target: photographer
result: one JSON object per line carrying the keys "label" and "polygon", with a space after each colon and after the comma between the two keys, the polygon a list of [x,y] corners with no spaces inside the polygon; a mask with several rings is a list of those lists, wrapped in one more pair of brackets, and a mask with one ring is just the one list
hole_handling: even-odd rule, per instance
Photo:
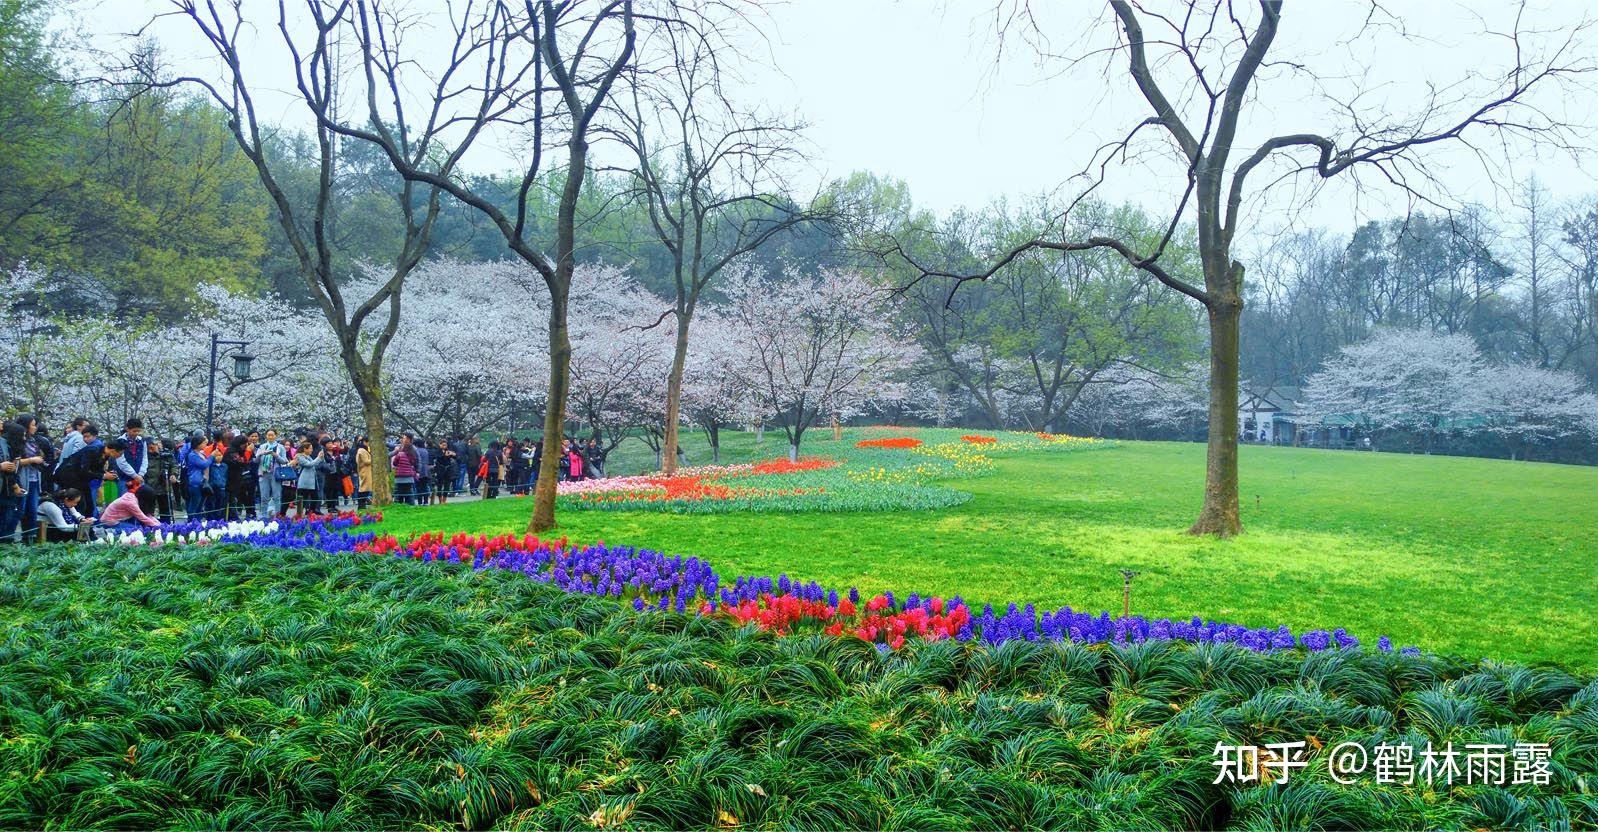
{"label": "photographer", "polygon": [[88,516],[96,515],[92,489],[97,487],[106,473],[107,467],[122,455],[125,445],[119,440],[114,440],[108,445],[98,439],[97,432],[92,425],[85,427],[83,432],[86,443],[70,457],[63,460],[55,475],[57,489],[73,488],[79,491],[83,501],[83,513]]}
{"label": "photographer", "polygon": [[166,443],[159,439],[151,439],[148,445],[148,453],[143,487],[151,492],[156,497],[156,510],[158,518],[164,523],[171,524],[174,519],[174,505],[173,498],[179,482],[176,459],[173,452],[166,450]]}

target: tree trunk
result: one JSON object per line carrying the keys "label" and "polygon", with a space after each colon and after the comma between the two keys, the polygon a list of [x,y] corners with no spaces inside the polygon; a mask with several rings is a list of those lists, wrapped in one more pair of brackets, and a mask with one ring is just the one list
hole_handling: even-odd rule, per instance
{"label": "tree trunk", "polygon": [[371,493],[371,504],[375,507],[383,507],[392,504],[392,485],[391,468],[386,443],[386,426],[384,421],[382,393],[379,384],[357,375],[356,388],[361,401],[368,442],[368,451],[371,456],[371,482],[361,482],[360,487]]}
{"label": "tree trunk", "polygon": [[719,465],[720,461],[719,456],[719,425],[715,424],[711,424],[708,428],[708,434],[712,452],[712,464]]}
{"label": "tree trunk", "polygon": [[1206,475],[1203,504],[1200,515],[1189,529],[1189,534],[1228,537],[1241,533],[1239,497],[1238,452],[1239,351],[1242,298],[1234,293],[1215,298],[1209,307],[1210,351],[1210,393]]}
{"label": "tree trunk", "polygon": [[553,287],[549,323],[550,371],[543,437],[545,452],[542,456],[534,493],[534,510],[526,531],[539,534],[556,526],[555,507],[559,451],[564,433],[564,417],[570,382],[569,368],[571,351],[567,322],[568,284]]}
{"label": "tree trunk", "polygon": [[799,446],[797,441],[790,444],[789,455],[789,462],[797,462],[799,455]]}
{"label": "tree trunk", "polygon": [[679,441],[679,427],[684,369],[689,343],[688,320],[679,314],[672,364],[669,372],[662,455],[662,472],[669,476],[677,471],[677,452]]}

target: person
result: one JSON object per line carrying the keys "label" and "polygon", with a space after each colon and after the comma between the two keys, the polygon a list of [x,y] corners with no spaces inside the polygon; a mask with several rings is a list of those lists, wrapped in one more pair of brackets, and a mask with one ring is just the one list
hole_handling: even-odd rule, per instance
{"label": "person", "polygon": [[[4,430],[9,460],[14,466],[13,494],[15,498],[12,516],[20,527],[22,542],[29,542],[38,537],[37,510],[41,495],[42,478],[41,469],[44,463],[44,456],[36,437],[37,423],[33,415],[25,413],[17,416]],[[0,529],[0,539],[11,539],[13,532],[12,525]]]}
{"label": "person", "polygon": [[108,467],[120,452],[121,442],[114,440],[110,447],[99,440],[96,428],[92,425],[86,425],[82,431],[85,441],[72,456],[60,462],[55,473],[56,491],[65,486],[76,488],[80,493],[85,512],[89,517],[95,514],[95,502],[89,488],[102,480]]}
{"label": "person", "polygon": [[481,462],[480,473],[483,483],[483,493],[484,499],[495,499],[498,495],[499,479],[504,459],[503,449],[498,440],[493,440],[490,444]]}
{"label": "person", "polygon": [[174,496],[179,482],[174,454],[166,449],[166,443],[158,438],[153,438],[148,441],[148,455],[143,487],[149,489],[156,498],[156,513],[162,523],[171,524],[174,520]]}
{"label": "person", "polygon": [[259,484],[256,472],[256,452],[261,439],[260,431],[253,429],[246,433],[246,441],[243,455],[245,462],[242,474],[245,514],[253,518],[258,516]]}
{"label": "person", "polygon": [[123,434],[118,438],[123,441],[127,448],[123,455],[115,461],[111,472],[116,478],[118,493],[120,495],[143,483],[147,469],[148,455],[148,445],[142,434],[143,430],[142,420],[134,416],[126,421]]}
{"label": "person", "polygon": [[243,435],[233,436],[226,446],[222,463],[226,466],[224,484],[226,500],[224,504],[224,518],[228,520],[244,519],[247,508],[247,488],[249,461],[246,454],[247,437]]}
{"label": "person", "polygon": [[475,460],[471,459],[467,443],[462,435],[458,433],[451,436],[448,446],[455,456],[453,468],[455,478],[450,484],[449,492],[451,496],[466,494],[471,473],[475,468]]}
{"label": "person", "polygon": [[6,435],[9,431],[9,422],[0,418],[0,542],[12,542],[13,533],[19,522],[16,512],[20,502],[20,488],[17,475],[17,464],[11,460],[9,445]]}
{"label": "person", "polygon": [[429,505],[430,479],[432,468],[431,452],[428,447],[428,443],[425,437],[418,441],[414,436],[407,434],[411,440],[411,446],[415,457],[416,471],[416,485],[415,504],[422,505]]}
{"label": "person", "polygon": [[355,442],[354,460],[356,496],[357,509],[364,509],[369,506],[371,498],[371,483],[373,482],[372,459],[368,439],[364,436],[358,436]]}
{"label": "person", "polygon": [[570,448],[571,444],[570,439],[563,438],[558,448],[557,467],[557,482],[563,482],[570,480],[570,459],[571,461]]}
{"label": "person", "polygon": [[210,469],[219,459],[208,452],[203,433],[195,431],[184,446],[185,450],[182,455],[186,481],[185,506],[187,518],[192,521],[205,519],[206,498],[210,483]]}
{"label": "person", "polygon": [[105,507],[100,519],[100,527],[109,533],[133,531],[141,526],[151,528],[159,527],[159,520],[149,515],[156,510],[155,496],[141,486],[125,493]]}
{"label": "person", "polygon": [[434,485],[433,492],[436,503],[441,505],[445,504],[456,478],[455,473],[456,455],[447,440],[440,439],[433,454],[433,468],[431,481]]}
{"label": "person", "polygon": [[417,462],[414,448],[412,446],[413,437],[409,432],[402,436],[399,444],[390,457],[390,464],[394,473],[395,488],[394,493],[395,502],[413,505],[417,472]]}
{"label": "person", "polygon": [[66,459],[82,449],[86,443],[83,433],[84,428],[91,423],[85,418],[80,416],[73,419],[69,426],[69,431],[64,438],[60,450],[60,454],[55,467],[59,468],[61,463]]}
{"label": "person", "polygon": [[39,524],[45,535],[45,542],[74,542],[84,539],[83,535],[94,522],[93,517],[86,517],[77,510],[82,495],[76,488],[65,488],[52,492],[41,501],[38,511]]}
{"label": "person", "polygon": [[108,469],[107,443],[101,438],[97,427],[91,423],[83,428],[84,450],[87,460],[91,461],[88,481],[78,486],[82,493],[86,513],[92,516],[97,515],[103,499],[103,485]]}
{"label": "person", "polygon": [[361,440],[358,435],[355,440],[350,441],[344,451],[343,466],[346,476],[346,484],[347,494],[358,507],[362,481],[357,466],[357,443]]}
{"label": "person", "polygon": [[55,491],[54,478],[54,470],[59,460],[55,447],[44,426],[40,424],[34,436],[44,461],[39,468],[41,483],[41,495],[46,495]]}
{"label": "person", "polygon": [[581,452],[581,444],[572,442],[568,440],[565,444],[567,456],[568,478],[574,481],[579,481],[585,478],[584,463],[584,458]]}
{"label": "person", "polygon": [[543,456],[544,443],[541,437],[533,441],[530,462],[531,469],[528,480],[530,487],[536,487],[537,482],[541,468]]}
{"label": "person", "polygon": [[514,438],[507,438],[503,451],[508,461],[508,466],[505,472],[505,479],[509,485],[509,490],[512,495],[526,494],[526,485],[528,478],[528,456],[524,451],[520,441]]}
{"label": "person", "polygon": [[296,455],[290,461],[298,473],[296,484],[296,516],[302,518],[316,512],[320,502],[323,453],[311,437],[301,439]]}
{"label": "person", "polygon": [[604,476],[603,471],[604,451],[600,440],[596,437],[592,437],[582,446],[582,452],[585,460],[584,469],[588,479],[598,479]]}
{"label": "person", "polygon": [[483,451],[479,436],[473,435],[466,443],[464,452],[461,456],[465,463],[461,468],[461,490],[476,493],[479,489],[481,482],[481,478],[478,473],[483,459]]}
{"label": "person", "polygon": [[318,444],[322,453],[322,460],[320,464],[321,479],[319,485],[319,512],[324,513],[334,513],[343,494],[343,451],[336,438],[323,433]]}
{"label": "person", "polygon": [[278,478],[278,467],[288,465],[289,457],[287,447],[278,441],[276,430],[269,429],[264,432],[264,439],[256,448],[253,466],[256,472],[257,484],[257,514],[262,520],[281,515],[283,482]]}
{"label": "person", "polygon": [[228,468],[225,458],[229,437],[225,431],[214,431],[206,448],[213,461],[208,473],[208,479],[204,510],[206,519],[224,519],[228,500],[227,484],[228,480]]}

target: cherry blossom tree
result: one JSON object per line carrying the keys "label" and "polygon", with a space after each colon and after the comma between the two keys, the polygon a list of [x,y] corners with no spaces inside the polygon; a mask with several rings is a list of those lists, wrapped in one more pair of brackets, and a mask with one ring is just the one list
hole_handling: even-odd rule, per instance
{"label": "cherry blossom tree", "polygon": [[750,360],[737,371],[754,400],[774,417],[789,439],[789,459],[797,460],[804,432],[824,416],[846,419],[883,397],[901,395],[902,373],[912,365],[917,353],[910,340],[893,331],[886,298],[857,273],[830,268],[811,278],[791,272],[776,280],[762,280],[750,272],[728,282],[726,315],[732,323],[737,341]]}
{"label": "cherry blossom tree", "polygon": [[1424,435],[1428,450],[1438,434],[1459,429],[1469,419],[1482,417],[1488,408],[1482,387],[1483,359],[1472,337],[1462,334],[1440,334],[1408,329],[1389,329],[1343,349],[1307,380],[1304,390],[1304,415],[1310,419],[1333,417],[1352,418],[1375,435],[1400,430]]}
{"label": "cherry blossom tree", "polygon": [[1493,366],[1484,372],[1480,381],[1481,393],[1490,422],[1487,431],[1502,437],[1511,444],[1512,454],[1529,459],[1531,447],[1574,436],[1598,437],[1598,397],[1588,390],[1577,376],[1568,372],[1545,369],[1530,365]]}
{"label": "cherry blossom tree", "polygon": [[1073,403],[1068,414],[1070,420],[1085,427],[1092,435],[1104,435],[1111,427],[1136,435],[1138,430],[1177,431],[1188,433],[1201,424],[1208,408],[1207,364],[1191,363],[1170,373],[1159,373],[1131,362],[1118,362],[1099,373],[1092,384],[1086,385]]}
{"label": "cherry blossom tree", "polygon": [[537,299],[531,288],[538,275],[528,266],[516,261],[465,262],[447,257],[424,262],[414,271],[407,288],[405,322],[394,339],[385,387],[390,411],[408,429],[421,435],[453,434],[476,435],[495,423],[505,412],[511,396],[538,386],[534,381],[548,372],[542,315],[528,311]]}
{"label": "cherry blossom tree", "polygon": [[657,448],[664,431],[665,381],[675,334],[670,326],[652,326],[660,317],[661,300],[643,289],[631,275],[615,267],[596,265],[576,268],[573,279],[571,384],[570,411],[613,451],[632,428],[644,428],[645,440]]}
{"label": "cherry blossom tree", "polygon": [[696,320],[696,335],[690,346],[685,366],[682,409],[687,421],[704,432],[711,449],[711,463],[720,463],[720,431],[732,424],[755,424],[763,415],[744,380],[750,359],[731,321],[717,309],[709,308],[700,312]]}

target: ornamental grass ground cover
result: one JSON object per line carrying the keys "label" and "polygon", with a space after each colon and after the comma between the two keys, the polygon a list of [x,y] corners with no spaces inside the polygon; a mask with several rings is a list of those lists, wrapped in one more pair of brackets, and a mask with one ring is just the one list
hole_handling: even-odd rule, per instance
{"label": "ornamental grass ground cover", "polygon": [[[1552,668],[1362,651],[1254,653],[1231,645],[1157,642],[1123,647],[1011,641],[997,647],[941,639],[884,654],[863,641],[814,634],[781,638],[730,619],[634,611],[504,571],[285,548],[222,546],[109,549],[89,547],[16,548],[0,558],[0,826],[7,828],[952,828],[1588,828],[1598,825],[1598,681]],[[1327,750],[1344,743],[1547,743],[1549,783],[1499,786],[1338,785],[1325,771]],[[1215,784],[1214,747],[1306,741],[1309,763],[1284,786]]]}
{"label": "ornamental grass ground cover", "polygon": [[[834,587],[856,586],[869,597],[886,591],[966,598],[975,611],[984,604],[1033,603],[1040,609],[1121,610],[1122,568],[1137,569],[1131,611],[1151,619],[1200,617],[1260,626],[1289,625],[1296,633],[1336,624],[1370,645],[1381,635],[1441,653],[1522,661],[1548,661],[1598,671],[1598,546],[1593,543],[1598,516],[1598,469],[1479,459],[1247,446],[1241,450],[1246,535],[1224,542],[1186,536],[1202,483],[1203,445],[1122,441],[1057,453],[1032,434],[999,434],[992,475],[940,481],[972,498],[932,511],[794,513],[738,512],[715,516],[635,511],[565,512],[560,531],[580,540],[606,540],[711,559],[726,575],[800,575]],[[388,510],[381,529],[401,534],[466,529],[520,533],[527,519],[525,501],[501,500],[430,508]],[[835,443],[828,434],[806,439],[806,453],[834,458],[870,453],[921,459],[903,451],[856,451],[853,443],[872,434],[851,428]],[[722,458],[732,463],[769,459],[782,448],[779,436],[757,445],[752,433],[725,433]],[[611,470],[649,462],[640,443],[621,449]],[[925,429],[916,434],[931,443],[956,442],[964,431]],[[1052,450],[1004,452],[1011,441]],[[709,458],[702,444],[689,449],[690,460]]]}

